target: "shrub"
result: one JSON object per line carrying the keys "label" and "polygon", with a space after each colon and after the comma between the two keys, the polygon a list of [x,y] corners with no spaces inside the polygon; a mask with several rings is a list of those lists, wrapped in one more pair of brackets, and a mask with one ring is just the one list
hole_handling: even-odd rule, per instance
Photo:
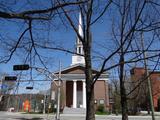
{"label": "shrub", "polygon": [[97,109],[97,111],[102,113],[105,112],[104,105],[99,105]]}

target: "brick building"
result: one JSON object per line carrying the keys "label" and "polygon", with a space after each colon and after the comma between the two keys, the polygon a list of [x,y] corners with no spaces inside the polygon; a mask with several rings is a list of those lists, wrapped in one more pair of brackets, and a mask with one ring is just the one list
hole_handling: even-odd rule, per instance
{"label": "brick building", "polygon": [[[152,91],[153,101],[155,110],[159,110],[158,101],[160,97],[160,71],[150,71],[149,74],[150,76],[149,77],[151,81],[151,85]],[[141,90],[142,88],[144,92],[145,89],[146,91],[146,92],[148,91],[147,82],[147,80],[145,78],[145,70],[144,68],[136,67],[138,68],[133,68],[131,71],[131,77],[133,81],[141,81],[141,85],[139,86]],[[146,94],[147,97],[148,95],[148,93],[145,93],[143,92],[142,94],[142,90],[138,93],[140,93],[139,97],[140,95],[141,99],[146,99],[148,98],[143,98],[142,95],[143,94],[143,95]],[[136,82],[134,83],[139,84],[140,82]],[[148,100],[143,100],[146,101]]]}

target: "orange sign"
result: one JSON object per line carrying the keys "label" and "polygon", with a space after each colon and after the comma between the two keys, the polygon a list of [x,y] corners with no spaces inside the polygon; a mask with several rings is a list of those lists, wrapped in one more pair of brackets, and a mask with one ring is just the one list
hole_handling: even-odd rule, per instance
{"label": "orange sign", "polygon": [[24,104],[23,102],[24,111],[25,111],[29,112],[30,110],[30,104],[29,100],[25,100]]}

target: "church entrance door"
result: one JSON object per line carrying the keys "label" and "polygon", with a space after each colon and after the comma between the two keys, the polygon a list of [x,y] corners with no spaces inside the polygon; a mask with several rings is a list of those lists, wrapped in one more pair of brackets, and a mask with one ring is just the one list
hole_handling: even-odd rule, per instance
{"label": "church entrance door", "polygon": [[82,107],[82,91],[77,91],[77,107],[80,108]]}

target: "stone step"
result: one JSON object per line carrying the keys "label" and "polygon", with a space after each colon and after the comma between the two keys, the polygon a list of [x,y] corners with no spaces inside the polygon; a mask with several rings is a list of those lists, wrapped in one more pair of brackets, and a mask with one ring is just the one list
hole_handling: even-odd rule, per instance
{"label": "stone step", "polygon": [[85,114],[86,110],[85,108],[71,108],[65,107],[63,111],[63,114]]}

